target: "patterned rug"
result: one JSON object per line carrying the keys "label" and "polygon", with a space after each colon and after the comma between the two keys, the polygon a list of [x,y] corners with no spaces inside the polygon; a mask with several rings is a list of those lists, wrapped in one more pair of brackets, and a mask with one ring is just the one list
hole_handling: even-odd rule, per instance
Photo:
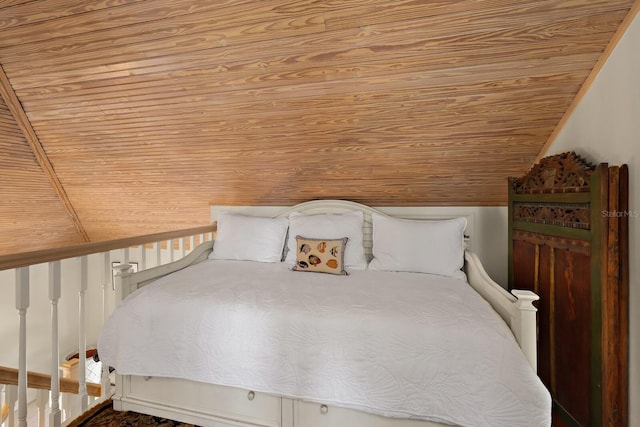
{"label": "patterned rug", "polygon": [[113,410],[111,400],[107,400],[93,408],[69,424],[69,427],[129,427],[148,426],[171,427],[196,427],[193,425],[179,422],[158,417],[131,412],[121,412]]}

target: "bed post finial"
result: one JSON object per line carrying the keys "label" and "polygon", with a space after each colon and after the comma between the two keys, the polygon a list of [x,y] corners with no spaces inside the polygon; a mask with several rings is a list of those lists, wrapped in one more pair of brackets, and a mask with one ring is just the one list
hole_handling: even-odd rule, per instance
{"label": "bed post finial", "polygon": [[125,283],[123,279],[131,274],[133,270],[131,264],[125,263],[112,267],[116,272],[114,279],[114,290],[116,291],[117,299],[118,303],[122,302],[128,295],[130,291],[127,283]]}
{"label": "bed post finial", "polygon": [[510,292],[517,298],[516,305],[519,315],[519,319],[514,319],[516,327],[515,334],[517,339],[531,366],[537,373],[536,348],[537,342],[536,315],[537,309],[532,302],[539,300],[539,296],[533,292],[526,290],[519,290],[515,289]]}

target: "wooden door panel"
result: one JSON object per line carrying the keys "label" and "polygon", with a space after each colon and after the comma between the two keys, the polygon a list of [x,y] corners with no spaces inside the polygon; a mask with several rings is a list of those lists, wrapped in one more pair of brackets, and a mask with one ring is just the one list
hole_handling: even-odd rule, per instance
{"label": "wooden door panel", "polygon": [[539,250],[539,264],[538,268],[539,272],[538,292],[540,299],[538,306],[538,353],[539,357],[538,362],[538,374],[549,390],[552,390],[552,375],[551,354],[550,313],[553,308],[550,290],[551,277],[549,268],[551,256],[551,248],[548,246],[541,246]]}
{"label": "wooden door panel", "polygon": [[557,402],[566,410],[582,425],[587,426],[590,421],[590,409],[591,321],[590,257],[567,249],[554,249],[554,263],[553,298],[554,310],[551,314],[553,337],[553,350],[552,355],[554,394]]}
{"label": "wooden door panel", "polygon": [[536,249],[537,245],[525,240],[516,240],[513,242],[514,246],[514,255],[513,262],[514,266],[515,282],[519,289],[527,289],[536,292],[537,288],[536,279]]}

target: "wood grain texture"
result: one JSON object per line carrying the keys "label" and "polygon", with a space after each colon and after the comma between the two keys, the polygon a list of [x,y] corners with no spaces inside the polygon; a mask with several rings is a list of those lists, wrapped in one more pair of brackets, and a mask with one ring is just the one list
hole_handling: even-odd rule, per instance
{"label": "wood grain texture", "polygon": [[[47,390],[51,390],[51,377],[47,374],[38,373],[29,371],[27,374],[27,381],[28,387],[32,389]],[[17,369],[0,366],[0,384],[14,385],[18,386],[18,371]],[[66,378],[60,378],[59,390],[63,393],[67,393],[78,394],[79,390],[79,384],[77,380]],[[93,383],[86,383],[88,395],[94,397],[101,397],[101,385]]]}
{"label": "wood grain texture", "polygon": [[0,97],[0,233],[2,237],[2,253],[6,254],[82,243],[82,239],[60,201],[45,174],[36,160],[35,156],[3,99]]}
{"label": "wood grain texture", "polygon": [[[629,219],[627,215],[619,219],[618,230],[618,258],[623,261],[619,264],[618,319],[618,327],[617,332],[619,339],[617,355],[618,361],[618,369],[621,373],[617,391],[611,391],[617,396],[618,404],[617,410],[618,422],[622,425],[629,425],[629,383],[630,357],[629,341],[630,333],[630,299],[629,292],[630,288],[629,275],[630,264],[629,247]],[[622,212],[629,212],[629,172],[627,165],[620,166],[617,208]]]}
{"label": "wood grain texture", "polygon": [[[533,289],[537,283],[541,299],[539,307],[539,375],[551,392],[554,404],[554,418],[558,425],[587,426],[628,426],[628,380],[629,376],[628,341],[629,326],[628,273],[629,264],[628,241],[628,171],[626,166],[590,165],[574,153],[564,153],[542,159],[525,176],[509,181],[509,287]],[[586,199],[588,219],[583,213]],[[533,209],[518,209],[524,205]],[[575,221],[578,217],[587,221]]]}
{"label": "wood grain texture", "polygon": [[635,0],[629,11],[611,39],[609,43],[585,80],[583,85],[573,99],[570,106],[566,110],[560,121],[545,143],[535,161],[537,161],[544,157],[566,123],[579,104],[582,99],[586,94],[591,85],[615,48],[629,26],[640,11],[640,0]]}
{"label": "wood grain texture", "polygon": [[552,372],[553,396],[556,402],[568,411],[583,426],[590,425],[592,403],[586,396],[585,390],[590,390],[592,378],[590,374],[590,358],[584,356],[590,354],[593,327],[590,317],[591,312],[590,287],[591,279],[589,269],[584,267],[590,264],[590,257],[567,250],[555,250],[553,278],[555,289],[551,296],[554,309],[550,314],[552,324],[551,329],[552,344],[551,363],[556,366]]}
{"label": "wood grain texture", "polygon": [[12,88],[1,65],[0,66],[0,93],[27,142],[37,161],[51,185],[74,225],[78,233],[84,241],[90,241],[81,223],[73,206],[68,197],[43,148],[41,143]]}
{"label": "wood grain texture", "polygon": [[[1,1],[0,6],[0,64],[80,223],[91,242],[203,225],[209,222],[209,205],[289,205],[316,198],[345,198],[371,205],[504,205],[507,201],[506,177],[523,173],[537,157],[634,4],[633,0],[559,1],[507,0],[370,0],[292,1],[94,0],[80,3],[68,0]],[[22,191],[10,184],[25,177],[15,175],[2,182],[4,192]],[[0,118],[0,130],[9,139],[19,137]],[[10,222],[0,221],[1,234]],[[28,237],[28,222],[21,235]]]}
{"label": "wood grain texture", "polygon": [[[166,249],[171,242],[175,251],[179,249],[179,238],[194,236],[194,246],[210,239],[217,230],[217,221],[209,225],[186,229],[106,241],[85,243],[57,248],[24,251],[7,255],[0,255],[0,270],[11,269],[87,255],[143,245],[149,249],[153,248],[154,243],[159,242],[161,248]],[[188,240],[185,245],[186,250],[191,248]]]}

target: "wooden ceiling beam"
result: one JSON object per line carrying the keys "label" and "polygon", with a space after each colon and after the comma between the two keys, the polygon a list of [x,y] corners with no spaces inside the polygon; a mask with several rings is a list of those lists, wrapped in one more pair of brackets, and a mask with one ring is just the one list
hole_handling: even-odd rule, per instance
{"label": "wooden ceiling beam", "polygon": [[90,239],[80,220],[80,219],[54,169],[52,164],[43,147],[11,84],[1,64],[0,65],[0,93],[29,145],[38,163],[49,180],[54,190],[72,221],[77,231],[85,242],[90,242]]}

